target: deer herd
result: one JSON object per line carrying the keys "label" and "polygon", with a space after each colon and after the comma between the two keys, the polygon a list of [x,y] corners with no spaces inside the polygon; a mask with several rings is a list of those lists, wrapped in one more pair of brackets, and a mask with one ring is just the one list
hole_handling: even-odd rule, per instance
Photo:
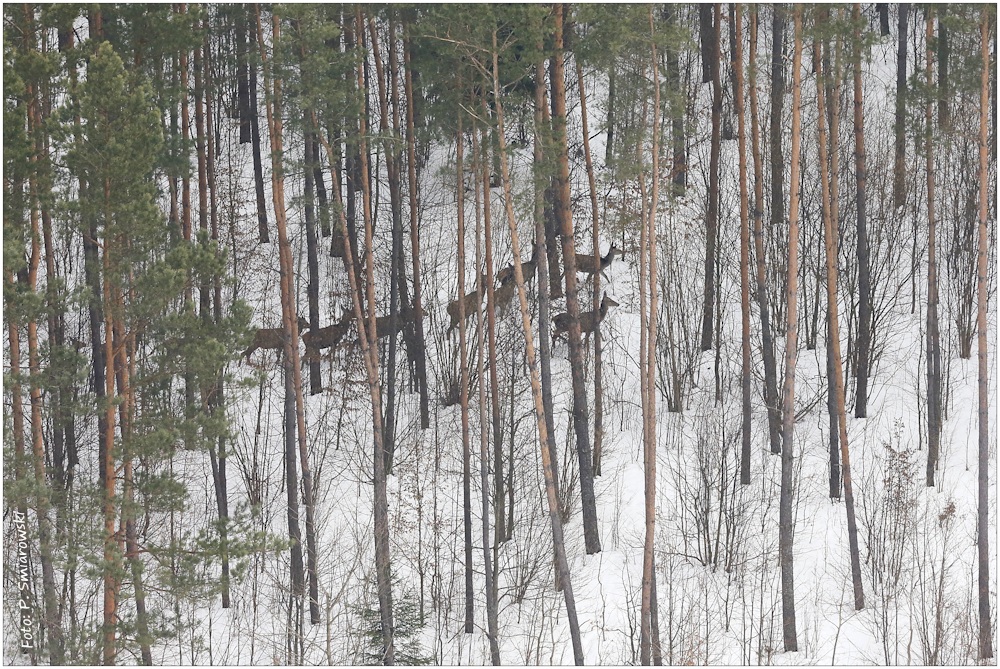
{"label": "deer herd", "polygon": [[[300,315],[297,319],[299,332],[306,349],[305,360],[317,360],[322,349],[336,349],[349,333],[354,321],[354,313],[346,310],[338,322],[323,327],[312,329],[309,322]],[[458,325],[463,311],[466,319],[483,306],[488,275],[483,274],[477,288],[458,299],[450,301],[445,308],[450,320],[448,334]],[[376,317],[376,336],[380,339],[401,331],[418,318],[422,319],[427,313],[422,309],[417,310],[405,305],[397,315],[394,329],[390,316]],[[497,273],[497,285],[494,292],[494,303],[500,313],[506,312],[516,292],[515,268],[512,263]],[[607,254],[597,257],[585,254],[576,254],[577,272],[591,277],[599,271],[602,275],[616,257],[625,255],[621,249],[612,245]],[[257,349],[280,350],[285,346],[285,328],[257,328],[252,343],[242,355],[247,360]],[[598,311],[580,312],[580,329],[582,334],[592,334],[607,314],[608,308],[620,305],[605,293]],[[531,258],[520,263],[525,284],[533,280],[537,270],[539,246],[535,245]],[[570,321],[569,313],[559,313],[553,319],[553,340],[569,332]],[[460,299],[464,304],[464,309],[460,309]]]}

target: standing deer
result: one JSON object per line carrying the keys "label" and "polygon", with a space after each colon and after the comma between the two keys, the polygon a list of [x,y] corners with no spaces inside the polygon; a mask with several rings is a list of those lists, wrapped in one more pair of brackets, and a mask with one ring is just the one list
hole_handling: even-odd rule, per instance
{"label": "standing deer", "polygon": [[624,252],[619,248],[614,245],[612,245],[607,254],[599,259],[592,255],[586,254],[576,254],[576,266],[577,272],[587,274],[591,276],[598,272],[604,275],[604,270],[606,270],[614,260],[616,256],[624,256]]}
{"label": "standing deer", "polygon": [[[390,335],[393,335],[401,331],[409,324],[415,321],[416,310],[408,305],[404,306],[397,315],[395,331],[391,329],[391,315],[376,317],[376,334],[377,338],[383,338]],[[422,307],[419,312],[419,318],[421,319],[426,315]]]}
{"label": "standing deer", "polygon": [[[244,358],[248,361],[251,354],[260,349],[281,349],[285,343],[285,331],[283,327],[277,328],[261,328],[256,330],[252,344],[243,354]],[[309,328],[309,322],[304,318],[300,316],[297,319],[299,330],[301,333]]]}
{"label": "standing deer", "polygon": [[[606,315],[609,307],[620,306],[617,302],[612,299],[605,293],[603,296],[599,311],[595,315],[594,311],[580,312],[580,324],[581,334],[589,334],[593,332]],[[560,335],[567,335],[571,321],[570,317],[568,313],[560,313],[555,316],[553,320],[555,328],[553,335],[553,342]]]}
{"label": "standing deer", "polygon": [[496,290],[494,295],[496,308],[502,313],[506,312],[513,297],[516,292],[516,282],[512,275],[505,279]]}
{"label": "standing deer", "polygon": [[306,332],[301,336],[306,348],[306,359],[315,360],[318,356],[320,350],[327,348],[335,348],[340,341],[347,333],[353,320],[353,314],[346,310],[339,321],[330,325]]}
{"label": "standing deer", "polygon": [[[472,315],[475,311],[481,305],[482,299],[479,289],[477,289],[464,296],[465,317],[467,318]],[[447,332],[450,333],[458,324],[460,319],[459,300],[455,299],[447,304],[447,312],[450,317],[450,325]]]}
{"label": "standing deer", "polygon": [[[533,280],[537,269],[538,251],[539,246],[535,243],[530,261],[522,261],[522,273],[525,283],[527,283]],[[496,278],[500,284],[505,284],[514,279],[515,275],[514,265],[512,264],[504,268],[498,273]]]}

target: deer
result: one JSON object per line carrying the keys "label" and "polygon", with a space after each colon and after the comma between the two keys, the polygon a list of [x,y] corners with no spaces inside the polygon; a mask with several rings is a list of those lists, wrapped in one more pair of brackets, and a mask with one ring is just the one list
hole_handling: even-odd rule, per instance
{"label": "deer", "polygon": [[[527,261],[522,261],[522,273],[525,283],[527,283],[534,279],[537,270],[538,252],[538,245],[534,244],[531,258]],[[498,273],[496,278],[500,284],[505,284],[509,281],[513,280],[515,276],[515,266],[512,264],[504,268]]]}
{"label": "deer", "polygon": [[[405,304],[396,317],[396,327],[394,331],[391,328],[391,315],[381,316],[376,318],[376,334],[377,338],[383,338],[397,333],[401,331],[409,324],[415,321],[416,310]],[[425,315],[424,311],[421,307],[418,318],[422,319]]]}
{"label": "deer", "polygon": [[[465,314],[466,318],[473,314],[477,308],[481,305],[482,297],[479,289],[476,289],[464,296],[464,300]],[[460,318],[459,303],[459,298],[448,303],[447,308],[447,312],[450,318],[450,325],[447,332],[450,333],[459,323]]]}
{"label": "deer", "polygon": [[607,254],[602,257],[595,259],[595,256],[587,254],[576,254],[576,272],[588,274],[590,277],[599,272],[604,276],[604,272],[611,264],[614,260],[616,256],[624,256],[624,252],[619,248],[614,245],[612,245]]}
{"label": "deer", "polygon": [[[580,312],[580,329],[582,334],[588,334],[593,333],[605,316],[610,307],[618,306],[620,305],[605,293],[603,296],[599,311],[595,315],[594,311]],[[559,335],[566,335],[568,332],[571,321],[569,313],[560,313],[555,316],[553,320],[555,328],[553,335],[553,341],[555,341]]]}
{"label": "deer", "polygon": [[327,348],[335,348],[343,337],[347,334],[353,319],[353,314],[346,310],[339,321],[330,325],[306,332],[301,336],[306,348],[306,359],[313,360],[318,357],[320,350]]}
{"label": "deer", "polygon": [[[285,343],[285,330],[283,326],[276,328],[263,328],[257,329],[254,335],[253,342],[243,354],[244,358],[248,361],[251,354],[260,349],[281,349]],[[302,332],[309,328],[309,322],[300,315],[297,319],[299,331]]]}
{"label": "deer", "polygon": [[506,278],[495,291],[494,300],[496,308],[502,313],[506,312],[516,291],[516,282],[512,275]]}

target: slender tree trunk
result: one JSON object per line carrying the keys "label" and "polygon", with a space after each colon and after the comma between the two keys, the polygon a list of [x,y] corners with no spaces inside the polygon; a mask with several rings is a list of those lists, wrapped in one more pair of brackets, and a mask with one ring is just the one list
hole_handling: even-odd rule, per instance
{"label": "slender tree trunk", "polygon": [[[587,170],[592,218],[592,228],[593,258],[600,258],[598,197],[593,162],[591,153],[583,69],[580,60],[576,59],[577,76],[579,89],[583,147]],[[602,339],[600,328],[596,327],[592,335],[594,344],[594,431],[593,454],[593,472],[595,476],[601,476],[601,458],[603,447],[603,397],[602,374]],[[594,272],[593,277],[592,309],[596,314],[600,308],[601,296],[600,272]]]}
{"label": "slender tree trunk", "polygon": [[[307,260],[309,277],[307,287],[307,294],[310,330],[316,332],[320,327],[319,302],[319,288],[318,237],[316,233],[316,220],[314,204],[315,176],[311,159],[313,152],[314,135],[306,118],[303,123],[304,131],[304,213],[307,243]],[[307,355],[309,366],[310,394],[314,395],[322,392],[322,372],[319,357]]]}
{"label": "slender tree trunk", "polygon": [[894,131],[895,135],[895,155],[893,189],[893,208],[897,209],[903,205],[905,200],[905,151],[906,147],[905,136],[906,121],[905,116],[907,93],[907,51],[909,3],[899,3],[898,10],[897,60],[895,115]]}
{"label": "slender tree trunk", "polygon": [[[477,309],[477,372],[479,380],[480,456],[481,513],[487,621],[487,635],[489,640],[491,661],[494,666],[501,665],[498,641],[497,596],[490,544],[489,442],[488,433],[485,428],[487,421],[485,380],[485,367],[483,359],[486,322],[484,323],[481,309]],[[486,279],[489,287],[487,309],[491,322],[489,326],[492,340],[491,353],[491,391],[494,395],[493,418],[494,429],[499,426],[499,407],[496,394],[495,353],[495,328],[494,317],[492,253],[491,249],[490,180],[489,163],[486,151],[489,141],[484,128],[476,178],[482,177],[482,196],[484,219],[486,254]],[[482,267],[479,220],[477,215],[476,252],[476,269]],[[477,288],[481,296],[488,290],[483,284],[484,274],[477,270]],[[494,465],[495,471],[502,472],[502,464],[497,451]],[[498,494],[500,508],[503,503],[503,496]],[[501,510],[497,515],[502,523],[503,514]],[[484,113],[487,106],[484,101]]]}
{"label": "slender tree trunk", "polygon": [[[488,366],[491,402],[491,421],[493,436],[494,466],[494,491],[497,543],[506,539],[508,532],[504,515],[503,436],[499,397],[499,381],[497,367],[497,360],[495,278],[493,256],[493,233],[491,203],[490,176],[487,169],[488,162],[487,149],[490,145],[488,138],[484,135],[482,143],[482,153],[480,157],[482,168],[485,259],[485,274],[478,272],[479,278],[485,277],[486,285],[478,285],[480,296],[486,295],[487,309],[487,322],[489,362]],[[484,98],[483,103],[484,117],[489,118],[488,104]],[[481,421],[481,432],[485,433],[486,421]],[[480,387],[483,388],[484,375],[480,372]],[[477,258],[476,268],[483,267]],[[481,349],[484,342],[480,339],[479,344]]]}
{"label": "slender tree trunk", "polygon": [[555,213],[561,231],[566,290],[566,307],[570,320],[568,336],[573,390],[573,421],[576,437],[586,554],[600,553],[601,548],[598,527],[589,427],[589,411],[584,374],[582,337],[580,327],[580,311],[576,272],[574,233],[570,192],[568,151],[566,124],[565,74],[563,44],[563,26],[565,6],[559,2],[555,6],[555,48],[550,75],[552,84],[553,123],[557,164],[554,205]]}
{"label": "slender tree trunk", "polygon": [[[925,143],[927,186],[928,246],[927,321],[927,348],[928,446],[926,476],[926,486],[935,486],[935,477],[939,456],[941,428],[941,373],[938,310],[938,290],[936,244],[936,232],[934,163],[933,102],[929,96],[925,111]],[[930,86],[933,81],[933,51],[934,19],[933,9],[929,9],[926,22],[927,57],[926,64],[927,71],[926,80]]]}
{"label": "slender tree trunk", "polygon": [[[763,168],[760,146],[760,130],[756,76],[757,71],[756,62],[759,8],[751,13],[751,23],[749,69],[749,90],[751,125],[751,140],[754,168],[753,238],[756,273],[756,294],[761,324],[761,345],[765,373],[763,397],[766,404],[771,454],[781,453],[781,419],[777,386],[777,369],[770,317],[763,228],[764,205],[763,190],[764,185]],[[780,145],[780,132],[777,140]],[[782,169],[779,165],[779,174]]]}
{"label": "slender tree trunk", "polygon": [[[671,112],[671,125],[672,159],[671,174],[675,194],[683,195],[686,190],[687,180],[686,134],[684,122],[685,112],[685,105],[682,101],[670,104]],[[665,51],[665,65],[668,89],[676,95],[678,100],[684,100],[685,96],[682,87],[682,80],[677,49],[667,47]],[[672,4],[666,4],[664,8],[664,20],[669,29],[674,29],[677,24],[676,9]]]}
{"label": "slender tree trunk", "polygon": [[464,630],[467,635],[474,632],[474,601],[472,527],[471,474],[471,456],[468,403],[469,393],[469,377],[465,298],[465,221],[464,202],[465,180],[463,159],[464,147],[464,137],[461,117],[459,117],[456,135],[456,170],[457,176],[456,189],[458,229],[457,233],[458,247],[458,291],[460,368],[461,372],[460,393],[462,447],[462,473],[464,546],[465,609]]}
{"label": "slender tree trunk", "polygon": [[722,93],[720,75],[721,45],[721,3],[714,3],[715,23],[712,40],[712,66],[711,70],[712,84],[712,127],[709,174],[708,210],[706,220],[706,247],[704,268],[704,297],[700,350],[707,351],[713,347],[713,319],[716,299],[715,294],[716,257],[717,253],[716,244],[718,225],[720,192],[719,181],[721,134]]}
{"label": "slender tree trunk", "polygon": [[651,65],[654,90],[652,136],[652,185],[645,240],[646,246],[639,251],[648,257],[649,313],[645,325],[648,330],[645,343],[647,347],[644,353],[645,393],[643,399],[643,424],[644,506],[645,533],[643,554],[642,601],[640,628],[640,651],[642,664],[649,665],[652,646],[659,646],[658,635],[654,637],[653,632],[658,626],[655,617],[655,553],[656,483],[656,365],[657,311],[658,307],[657,288],[657,249],[656,218],[660,176],[659,171],[659,141],[660,109],[659,64],[655,43],[656,31],[651,7],[649,15],[651,46]]}
{"label": "slender tree trunk", "polygon": [[[834,384],[834,402],[837,426],[839,430],[840,459],[842,464],[844,496],[855,605],[856,610],[864,609],[864,599],[850,463],[846,417],[845,390],[839,332],[837,292],[838,271],[837,266],[837,208],[834,204],[837,197],[836,189],[831,187],[835,182],[827,168],[827,142],[825,104],[825,85],[818,85],[817,90],[818,128],[818,147],[821,176],[822,204],[826,258],[828,316],[829,320],[829,356]],[[814,43],[814,68],[820,80],[824,77],[822,60],[819,55],[819,41]],[[834,119],[839,115],[834,101]],[[832,144],[837,141],[835,132],[831,137]],[[835,81],[832,88],[836,92],[839,82]],[[837,168],[837,161],[832,159],[833,169]]]}
{"label": "slender tree trunk", "polygon": [[[784,186],[785,171],[784,151],[782,147],[782,140],[784,128],[783,112],[786,89],[785,82],[784,49],[786,26],[786,9],[781,5],[775,5],[772,26],[771,82],[769,130],[771,195],[770,208],[771,231],[774,235],[785,226],[785,202],[786,198]],[[782,286],[787,279],[787,268],[779,266],[776,259],[773,269],[777,275],[776,286]],[[776,294],[773,315],[777,320],[781,319],[783,307],[781,297]],[[775,449],[772,440],[772,452],[777,453]],[[786,276],[780,276],[783,270]],[[774,403],[778,403],[777,394]]]}
{"label": "slender tree trunk", "polygon": [[[551,377],[550,312],[550,284],[546,279],[549,274],[548,257],[548,224],[546,213],[546,197],[550,191],[541,185],[549,172],[547,162],[546,150],[551,152],[551,125],[547,106],[545,102],[544,63],[540,58],[535,65],[535,101],[534,118],[536,133],[533,148],[533,157],[535,172],[535,199],[534,204],[535,232],[535,243],[537,247],[538,326],[541,393],[547,439],[541,442],[541,446],[548,449],[550,461],[558,464],[559,458],[555,439],[554,412]],[[556,576],[555,580],[557,589],[563,589],[557,549],[554,561]],[[551,472],[554,489],[559,490],[558,467],[553,465]],[[541,37],[535,47],[539,54],[543,53]],[[541,35],[541,24],[535,27]]]}
{"label": "slender tree trunk", "polygon": [[[409,24],[404,26],[404,83],[406,103],[407,159],[408,171],[411,254],[413,267],[414,297],[414,310],[417,315],[422,314],[422,297],[419,231],[418,216],[419,212],[418,195],[419,184],[417,175],[416,164],[413,75],[410,59],[411,48],[409,34]],[[416,365],[418,385],[420,397],[420,412],[421,430],[430,428],[429,403],[429,396],[426,367],[426,346],[422,318],[416,317],[414,321],[416,344]]]}
{"label": "slender tree trunk", "polygon": [[868,387],[870,368],[872,315],[870,257],[867,229],[867,201],[866,196],[867,160],[864,139],[863,93],[861,51],[861,16],[860,3],[855,3],[853,10],[854,31],[852,48],[854,97],[854,123],[857,220],[856,227],[857,248],[859,316],[856,367],[855,418],[867,417]]}
{"label": "slender tree trunk", "polygon": [[[559,514],[559,505],[550,440],[535,353],[533,336],[521,257],[521,251],[513,202],[504,129],[504,118],[499,78],[497,34],[495,28],[492,32],[492,84],[497,116],[497,133],[500,155],[504,205],[509,228],[514,259],[514,273],[518,296],[533,398],[549,515],[552,528],[557,567],[557,575],[562,587],[576,666],[585,663],[572,586],[571,577],[566,557],[562,524]],[[541,249],[538,257],[541,265]]]}
{"label": "slender tree trunk", "polygon": [[[226,433],[221,433],[218,438],[217,452],[210,447],[209,452],[220,525],[221,563],[221,599],[223,608],[230,608],[230,575],[228,529],[228,499],[226,475]],[[206,88],[206,124],[209,130],[209,138],[206,155],[209,198],[210,232],[212,241],[219,244],[218,223],[218,213],[215,174],[215,139],[217,135],[214,123],[215,113],[213,107],[214,102],[213,65],[210,37],[206,32],[205,40],[204,77]],[[222,279],[220,275],[216,275],[213,288],[213,315],[216,325],[222,323]],[[211,411],[225,413],[225,398],[224,373],[220,375],[212,396]]]}
{"label": "slender tree trunk", "polygon": [[993,641],[990,600],[989,549],[990,528],[989,521],[989,414],[988,323],[987,319],[988,297],[988,125],[990,57],[989,50],[989,11],[984,7],[980,21],[981,53],[982,58],[980,104],[978,224],[977,265],[977,334],[978,358],[978,478],[977,523],[979,642],[979,659],[986,660],[993,657]]}
{"label": "slender tree trunk", "polygon": [[[318,582],[313,491],[305,429],[304,402],[302,390],[296,298],[294,286],[294,268],[285,217],[284,175],[282,162],[283,144],[281,79],[271,74],[270,79],[270,100],[266,100],[267,119],[270,144],[272,148],[272,192],[274,204],[276,228],[278,233],[282,312],[285,335],[285,364],[290,368],[293,384],[297,439],[302,480],[303,503],[306,509],[306,531],[307,569],[309,580],[310,622],[317,625],[320,621],[318,597]],[[267,60],[258,8],[257,19],[258,41],[260,45],[262,63],[267,66]],[[278,15],[272,14],[272,38],[275,45],[280,44],[280,21]]]}
{"label": "slender tree trunk", "polygon": [[744,98],[742,16],[742,6],[737,6],[735,15],[736,35],[733,62],[736,83],[735,100],[735,110],[737,118],[739,158],[740,210],[740,280],[741,310],[741,351],[742,371],[741,382],[743,407],[740,481],[742,485],[750,485],[751,443],[751,394],[749,260],[749,200],[746,152],[746,131]]}
{"label": "slender tree trunk", "polygon": [[[115,525],[116,519],[116,484],[114,442],[115,422],[114,384],[115,378],[114,368],[112,299],[110,281],[111,255],[114,241],[106,236],[104,240],[103,264],[105,280],[103,284],[103,309],[105,325],[104,351],[105,373],[105,396],[107,400],[104,407],[105,421],[104,446],[104,497],[103,504],[104,526],[103,623],[103,665],[114,665],[116,660],[116,620],[118,589],[117,575],[120,570],[120,553]],[[109,198],[109,184],[104,182],[105,209]],[[110,220],[110,215],[106,212],[106,220]]]}
{"label": "slender tree trunk", "polygon": [[[261,150],[257,93],[257,66],[253,63],[249,63],[249,115],[257,208],[259,243],[269,243],[269,236]],[[252,39],[257,40],[259,35],[256,31],[251,30]],[[263,50],[263,45],[253,44],[251,48],[256,47]]]}
{"label": "slender tree trunk", "polygon": [[786,358],[783,397],[783,438],[781,464],[781,482],[779,506],[779,554],[782,594],[783,639],[785,652],[797,652],[797,640],[793,573],[793,526],[794,522],[792,502],[793,488],[793,448],[795,415],[794,394],[798,323],[797,304],[798,250],[799,165],[801,134],[801,70],[802,48],[802,7],[797,5],[794,11],[793,104],[791,172],[791,195],[789,209],[789,223],[786,307]]}

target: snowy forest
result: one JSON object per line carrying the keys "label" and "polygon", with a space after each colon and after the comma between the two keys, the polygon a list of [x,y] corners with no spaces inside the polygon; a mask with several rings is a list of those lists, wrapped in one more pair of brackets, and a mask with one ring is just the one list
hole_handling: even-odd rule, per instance
{"label": "snowy forest", "polygon": [[936,4],[3,4],[4,664],[519,664],[993,664],[997,618],[996,265],[996,5]]}

